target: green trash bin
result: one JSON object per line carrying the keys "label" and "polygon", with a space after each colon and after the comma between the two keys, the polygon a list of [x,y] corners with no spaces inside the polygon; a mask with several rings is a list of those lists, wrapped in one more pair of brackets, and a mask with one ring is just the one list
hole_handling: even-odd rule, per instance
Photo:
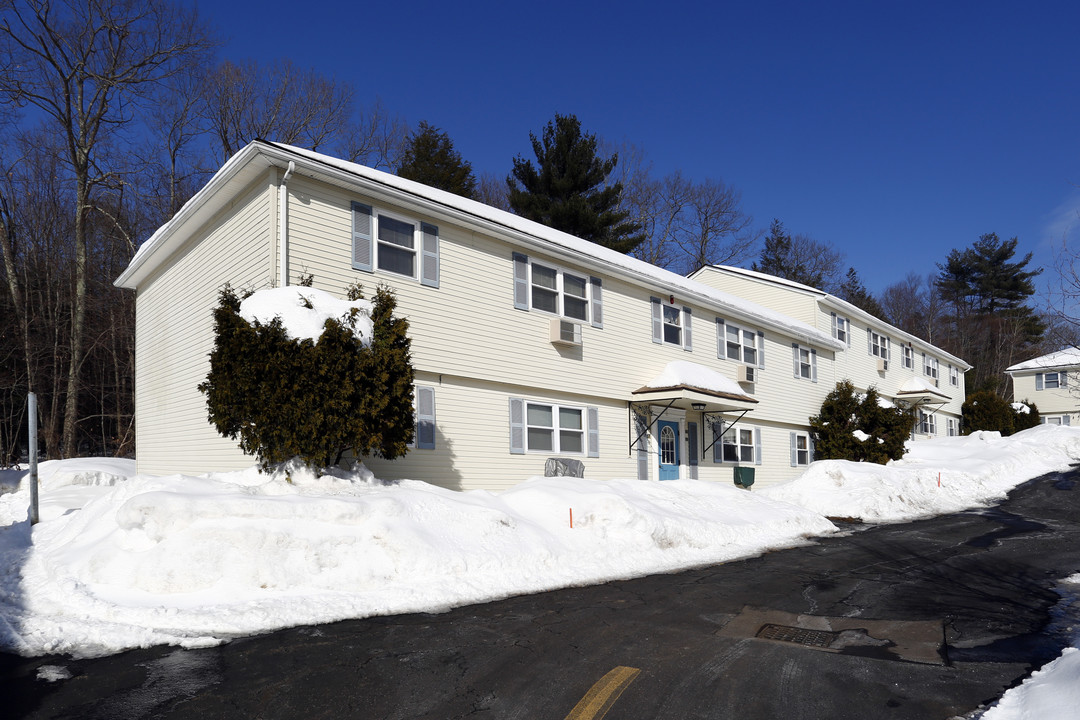
{"label": "green trash bin", "polygon": [[754,484],[755,480],[755,468],[751,467],[734,467],[734,484],[745,489],[750,489],[750,486]]}

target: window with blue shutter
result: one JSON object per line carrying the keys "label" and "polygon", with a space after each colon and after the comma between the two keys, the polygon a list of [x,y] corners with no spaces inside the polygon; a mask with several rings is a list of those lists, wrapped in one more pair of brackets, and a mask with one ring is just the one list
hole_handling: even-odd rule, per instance
{"label": "window with blue shutter", "polygon": [[437,288],[439,287],[439,236],[437,227],[427,223],[421,223],[422,247],[421,267],[420,278],[422,284]]}
{"label": "window with blue shutter", "polygon": [[424,386],[417,386],[415,390],[416,406],[416,448],[421,449],[434,449],[436,445],[435,392],[434,387]]}
{"label": "window with blue shutter", "polygon": [[372,219],[373,211],[371,207],[357,202],[352,202],[352,265],[354,269],[364,271],[373,271],[373,248]]}

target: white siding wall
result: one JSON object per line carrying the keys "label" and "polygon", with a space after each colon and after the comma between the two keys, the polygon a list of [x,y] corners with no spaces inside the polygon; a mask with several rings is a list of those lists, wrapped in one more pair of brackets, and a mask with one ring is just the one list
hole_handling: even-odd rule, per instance
{"label": "white siding wall", "polygon": [[1013,398],[1019,402],[1030,402],[1035,404],[1041,416],[1058,416],[1066,414],[1070,415],[1072,425],[1080,426],[1080,374],[1075,371],[1068,371],[1067,387],[1050,389],[1037,390],[1035,372],[1013,374]]}
{"label": "white siding wall", "polygon": [[782,313],[810,325],[814,325],[817,309],[817,299],[812,293],[747,276],[725,271],[710,267],[704,267],[692,276],[694,280]]}
{"label": "white siding wall", "polygon": [[220,289],[227,281],[235,287],[267,285],[269,278],[270,221],[267,213],[274,196],[268,184],[251,189],[217,217],[138,290],[136,301],[136,414],[137,466],[140,473],[162,474],[247,467],[252,461],[241,454],[234,442],[222,438],[208,422],[205,397],[195,389],[204,380],[209,369],[208,355],[214,344],[212,313]]}

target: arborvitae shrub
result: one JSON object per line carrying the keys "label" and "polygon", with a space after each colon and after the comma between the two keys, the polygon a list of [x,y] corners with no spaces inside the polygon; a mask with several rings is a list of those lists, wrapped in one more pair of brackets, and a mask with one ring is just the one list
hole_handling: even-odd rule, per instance
{"label": "arborvitae shrub", "polygon": [[1014,432],[1017,413],[1012,408],[1009,404],[995,393],[985,390],[980,390],[969,395],[962,406],[962,412],[964,433],[969,434],[978,431],[997,431],[1004,435],[1010,435]]}
{"label": "arborvitae shrub", "polygon": [[[414,433],[413,378],[407,320],[393,316],[397,301],[387,288],[377,289],[372,308],[373,330],[370,345],[365,345],[351,330],[357,314],[343,321],[328,318],[318,341],[289,339],[278,318],[268,323],[246,322],[239,314],[240,300],[228,286],[222,290],[214,313],[216,342],[210,357],[210,373],[198,389],[206,395],[209,420],[223,436],[239,440],[242,451],[257,456],[263,468],[298,457],[313,468],[338,464],[346,453],[394,459],[407,453]],[[359,286],[347,289],[350,300],[362,299]]]}
{"label": "arborvitae shrub", "polygon": [[[909,436],[914,422],[913,411],[894,407],[882,407],[878,401],[879,396],[875,388],[871,388],[860,398],[851,382],[844,379],[827,396],[818,415],[809,419],[815,445],[815,458],[820,459],[838,459],[873,462],[883,464],[892,459],[898,459],[904,455],[904,443]],[[869,436],[865,441],[854,435],[857,430]]]}
{"label": "arborvitae shrub", "polygon": [[1014,433],[1040,425],[1040,414],[1036,405],[1029,401],[1025,400],[1021,403],[1029,408],[1027,412],[1018,411],[1014,409]]}

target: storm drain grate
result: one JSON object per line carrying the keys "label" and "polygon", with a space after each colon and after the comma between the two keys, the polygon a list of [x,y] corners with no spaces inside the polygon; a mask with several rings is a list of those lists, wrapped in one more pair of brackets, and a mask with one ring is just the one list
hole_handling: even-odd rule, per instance
{"label": "storm drain grate", "polygon": [[756,637],[766,639],[793,643],[807,646],[827,648],[831,643],[837,639],[837,633],[826,631],[811,630],[802,628],[775,624],[765,624],[756,632]]}

